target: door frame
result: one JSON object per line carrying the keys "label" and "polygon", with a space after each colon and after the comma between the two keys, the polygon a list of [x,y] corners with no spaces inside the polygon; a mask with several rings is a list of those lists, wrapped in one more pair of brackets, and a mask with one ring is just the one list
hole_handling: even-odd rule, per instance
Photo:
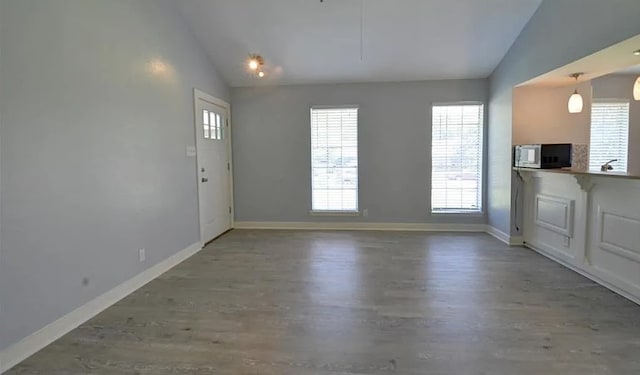
{"label": "door frame", "polygon": [[203,239],[203,230],[200,212],[200,179],[199,174],[200,166],[198,160],[197,139],[198,135],[197,131],[201,131],[202,124],[198,124],[198,101],[201,100],[225,108],[227,112],[227,123],[225,136],[227,144],[229,169],[228,173],[229,179],[229,195],[231,211],[230,216],[230,229],[233,229],[235,225],[235,213],[234,200],[233,177],[232,141],[232,133],[231,108],[230,104],[223,100],[215,97],[201,90],[193,88],[194,124],[194,142],[196,150],[196,180],[197,190],[198,212],[198,218],[200,238],[200,242],[203,247],[208,240]]}

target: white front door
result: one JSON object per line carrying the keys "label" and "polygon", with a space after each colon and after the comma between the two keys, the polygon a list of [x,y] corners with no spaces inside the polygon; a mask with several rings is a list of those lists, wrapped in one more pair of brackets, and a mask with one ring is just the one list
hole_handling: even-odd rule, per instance
{"label": "white front door", "polygon": [[231,202],[230,144],[229,113],[229,107],[226,103],[195,90],[197,163],[198,173],[198,183],[201,241],[207,243],[231,228],[232,223]]}

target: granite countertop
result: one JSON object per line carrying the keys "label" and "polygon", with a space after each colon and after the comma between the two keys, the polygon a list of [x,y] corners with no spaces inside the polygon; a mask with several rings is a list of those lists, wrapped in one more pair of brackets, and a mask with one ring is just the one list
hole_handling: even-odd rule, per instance
{"label": "granite countertop", "polygon": [[640,176],[630,174],[621,172],[612,171],[606,172],[594,171],[580,170],[569,168],[544,169],[530,168],[521,168],[515,167],[512,169],[516,171],[527,172],[542,172],[551,173],[568,174],[581,175],[598,176],[618,178],[629,179],[636,179],[640,180]]}

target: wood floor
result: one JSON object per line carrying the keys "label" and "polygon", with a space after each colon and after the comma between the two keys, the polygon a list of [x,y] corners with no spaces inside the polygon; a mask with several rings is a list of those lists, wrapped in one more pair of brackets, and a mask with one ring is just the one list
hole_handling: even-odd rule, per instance
{"label": "wood floor", "polygon": [[577,274],[527,249],[509,247],[484,234],[439,234],[384,232],[241,231],[236,229],[211,244],[207,248],[11,370],[8,374],[319,374],[577,374],[640,374],[640,307]]}

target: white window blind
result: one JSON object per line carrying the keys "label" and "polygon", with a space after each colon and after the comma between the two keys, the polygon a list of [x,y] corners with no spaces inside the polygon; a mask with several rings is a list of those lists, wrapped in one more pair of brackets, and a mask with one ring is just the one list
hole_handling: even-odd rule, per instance
{"label": "white window blind", "polygon": [[358,109],[354,107],[321,108],[313,107],[311,111],[311,140],[312,162],[312,211],[331,211],[354,212],[358,210]]}
{"label": "white window blind", "polygon": [[431,202],[432,212],[478,212],[482,210],[482,188],[483,122],[483,104],[452,104],[450,105],[433,105],[432,110],[432,165]]}
{"label": "white window blind", "polygon": [[595,171],[600,171],[601,166],[608,161],[617,158],[616,162],[611,163],[615,171],[622,172],[627,172],[628,148],[629,124],[629,100],[594,100],[592,104],[591,129],[589,157],[589,169]]}

